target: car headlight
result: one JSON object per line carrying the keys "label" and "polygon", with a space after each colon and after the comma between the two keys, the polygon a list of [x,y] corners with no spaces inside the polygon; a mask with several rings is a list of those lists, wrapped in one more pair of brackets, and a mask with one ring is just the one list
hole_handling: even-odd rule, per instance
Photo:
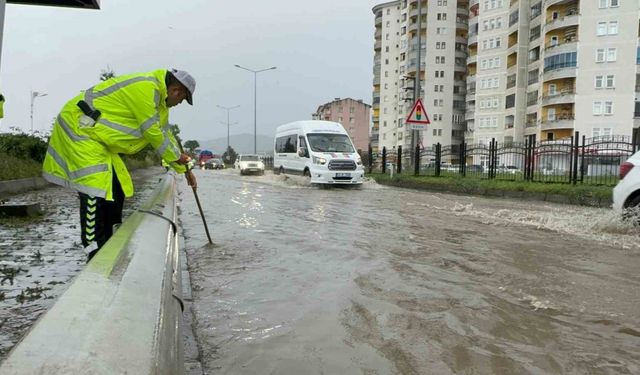
{"label": "car headlight", "polygon": [[362,165],[362,160],[360,156],[358,156],[357,161],[356,160],[357,165]]}
{"label": "car headlight", "polygon": [[313,156],[313,160],[312,158],[314,164],[318,164],[322,165],[326,164],[326,160],[325,158]]}

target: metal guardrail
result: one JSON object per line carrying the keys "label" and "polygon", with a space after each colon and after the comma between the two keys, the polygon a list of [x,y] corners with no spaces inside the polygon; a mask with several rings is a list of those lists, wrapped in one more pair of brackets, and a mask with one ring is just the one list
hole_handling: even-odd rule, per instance
{"label": "metal guardrail", "polygon": [[107,243],[76,278],[68,289],[36,323],[0,366],[0,374],[182,374],[184,370],[182,338],[182,292],[177,235],[174,223],[177,217],[176,202],[176,184],[174,175],[167,174],[151,198],[136,212],[130,215]]}

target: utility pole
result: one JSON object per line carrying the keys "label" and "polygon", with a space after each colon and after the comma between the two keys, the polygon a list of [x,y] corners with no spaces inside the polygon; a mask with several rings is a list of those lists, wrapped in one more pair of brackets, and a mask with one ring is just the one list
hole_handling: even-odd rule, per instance
{"label": "utility pole", "polygon": [[[230,107],[226,107],[219,105],[216,106],[227,111],[227,123],[226,121],[227,127],[227,149],[226,151],[228,152],[230,145],[229,139],[230,139],[229,131],[230,123],[230,116],[229,114],[231,110],[237,108],[241,106],[239,105],[238,105]],[[235,124],[238,122],[234,123]]]}
{"label": "utility pole", "polygon": [[265,71],[277,69],[275,66],[268,68],[259,70],[255,70],[251,69],[235,64],[234,66],[241,69],[254,73],[254,154],[257,154],[257,74]]}
{"label": "utility pole", "polygon": [[[418,0],[417,33],[418,34],[417,41],[417,67],[414,85],[414,102],[421,98],[421,81],[420,77],[421,71],[421,56],[422,52],[421,39],[422,24],[421,6],[422,0]],[[414,152],[417,142],[419,135],[419,130],[412,130],[411,137],[411,152]],[[413,164],[413,157],[409,159],[411,159],[411,164]]]}
{"label": "utility pole", "polygon": [[34,109],[34,102],[35,98],[45,96],[48,94],[35,91],[31,91],[30,95],[31,99],[30,105],[30,109],[31,129],[31,133],[35,132],[34,131],[33,117]]}

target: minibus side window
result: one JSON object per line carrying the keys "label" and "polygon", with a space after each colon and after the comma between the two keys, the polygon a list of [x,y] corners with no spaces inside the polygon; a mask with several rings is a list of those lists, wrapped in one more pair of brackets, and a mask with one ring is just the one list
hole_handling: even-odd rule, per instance
{"label": "minibus side window", "polygon": [[297,135],[288,135],[290,136],[286,136],[285,141],[283,148],[285,153],[296,153],[296,141]]}
{"label": "minibus side window", "polygon": [[299,146],[302,150],[303,149],[304,156],[305,158],[309,158],[309,153],[304,136],[300,136],[299,139]]}

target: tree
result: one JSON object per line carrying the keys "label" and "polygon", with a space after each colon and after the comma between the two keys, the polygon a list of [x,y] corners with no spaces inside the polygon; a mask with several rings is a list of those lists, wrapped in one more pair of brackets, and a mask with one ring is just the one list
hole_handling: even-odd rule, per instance
{"label": "tree", "polygon": [[184,143],[184,147],[189,151],[189,153],[193,154],[196,148],[200,147],[199,142],[195,140],[188,140]]}
{"label": "tree", "polygon": [[237,157],[237,154],[233,148],[230,145],[227,150],[222,156],[223,160],[226,164],[234,164]]}
{"label": "tree", "polygon": [[105,81],[116,76],[115,72],[111,67],[107,65],[107,68],[102,70],[101,69],[100,79],[101,81]]}

